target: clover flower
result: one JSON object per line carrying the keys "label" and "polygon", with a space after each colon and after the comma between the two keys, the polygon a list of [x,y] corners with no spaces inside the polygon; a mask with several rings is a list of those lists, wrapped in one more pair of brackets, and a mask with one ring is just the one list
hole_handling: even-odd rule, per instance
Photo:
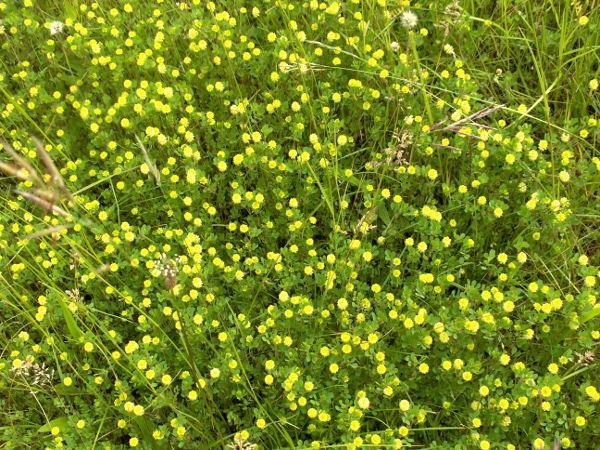
{"label": "clover flower", "polygon": [[51,384],[54,374],[54,370],[48,367],[43,363],[40,365],[33,363],[33,359],[28,358],[24,361],[16,359],[13,361],[13,365],[11,369],[17,376],[33,377],[32,385],[44,385]]}
{"label": "clover flower", "polygon": [[575,351],[575,355],[579,358],[578,359],[577,363],[582,365],[587,366],[594,361],[595,357],[594,353],[590,351],[586,351],[585,354],[581,354]]}
{"label": "clover flower", "polygon": [[166,253],[162,253],[159,259],[154,261],[154,265],[159,271],[161,276],[165,277],[165,286],[171,291],[177,284],[177,279],[176,277],[179,270],[176,265],[176,262],[181,262],[181,257],[177,255],[175,260],[167,259]]}
{"label": "clover flower", "polygon": [[412,12],[408,11],[405,11],[401,16],[400,20],[403,27],[409,30],[414,29],[417,24],[418,19],[417,15]]}
{"label": "clover flower", "polygon": [[358,400],[358,406],[362,409],[368,409],[370,405],[370,402],[368,398],[367,397],[363,397]]}
{"label": "clover flower", "polygon": [[54,21],[52,22],[51,22],[49,27],[51,36],[52,35],[62,33],[65,24],[59,21]]}
{"label": "clover flower", "polygon": [[242,433],[240,433],[235,436],[233,443],[227,445],[227,447],[236,450],[251,450],[257,446],[257,444],[253,444],[247,441],[247,437],[250,437],[248,436],[242,435]]}

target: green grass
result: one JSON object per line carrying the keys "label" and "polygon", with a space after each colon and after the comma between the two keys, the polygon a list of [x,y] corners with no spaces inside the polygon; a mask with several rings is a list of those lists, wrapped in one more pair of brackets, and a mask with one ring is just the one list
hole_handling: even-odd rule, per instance
{"label": "green grass", "polygon": [[600,169],[598,150],[598,11],[592,4],[559,1],[391,3],[386,1],[308,2],[104,2],[24,0],[0,4],[0,136],[5,150],[1,152],[0,293],[0,449],[221,449],[388,448],[459,449],[594,448],[600,427],[596,351],[600,337],[597,301],[600,259],[597,203]]}

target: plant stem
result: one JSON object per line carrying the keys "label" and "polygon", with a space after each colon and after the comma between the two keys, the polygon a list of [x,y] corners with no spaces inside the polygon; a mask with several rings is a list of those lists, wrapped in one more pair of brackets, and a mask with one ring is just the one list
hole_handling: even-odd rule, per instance
{"label": "plant stem", "polygon": [[430,126],[434,126],[434,121],[431,109],[429,102],[429,97],[425,88],[424,82],[422,81],[421,72],[422,71],[415,40],[413,32],[409,32],[409,37],[410,47],[414,57],[418,73],[420,87],[422,92],[426,109],[428,116]]}
{"label": "plant stem", "polygon": [[[185,347],[188,355],[189,363],[195,383],[196,387],[202,392],[206,399],[206,395],[203,388],[201,387],[200,380],[196,366],[195,360],[193,357],[191,348],[184,323],[183,317],[179,310],[175,305],[176,301],[176,297],[172,289],[171,291],[173,301],[173,305],[175,310],[177,314],[178,320],[181,327],[181,332]],[[214,417],[210,402],[206,401],[205,405],[206,404],[213,419],[213,428],[218,430],[221,435],[222,431],[218,425],[218,422],[214,422]],[[222,420],[225,420],[218,409],[217,409]]]}

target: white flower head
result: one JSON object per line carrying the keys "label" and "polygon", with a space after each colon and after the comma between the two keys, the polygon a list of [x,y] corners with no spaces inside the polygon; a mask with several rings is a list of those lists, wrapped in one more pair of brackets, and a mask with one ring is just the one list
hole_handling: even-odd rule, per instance
{"label": "white flower head", "polygon": [[401,16],[400,20],[403,27],[404,27],[408,30],[412,29],[416,26],[418,19],[417,15],[412,12],[408,11],[405,11]]}
{"label": "white flower head", "polygon": [[51,35],[54,35],[62,32],[65,24],[59,21],[54,21],[50,23],[50,31]]}
{"label": "white flower head", "polygon": [[393,51],[397,51],[399,49],[399,45],[398,42],[395,41],[391,43],[391,47]]}

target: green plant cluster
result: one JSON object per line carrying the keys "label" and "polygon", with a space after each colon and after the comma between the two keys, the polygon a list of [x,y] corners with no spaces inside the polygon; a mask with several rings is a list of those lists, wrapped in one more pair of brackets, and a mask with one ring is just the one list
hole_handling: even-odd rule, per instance
{"label": "green plant cluster", "polygon": [[[0,132],[3,140],[0,239],[0,408],[0,438],[5,449],[239,449],[374,448],[495,449],[593,448],[598,440],[600,387],[595,356],[600,338],[598,297],[599,270],[597,194],[600,181],[597,112],[597,12],[559,7],[552,1],[501,3],[499,10],[444,0],[425,5],[401,0],[303,1],[70,1],[60,2],[23,0],[0,3]],[[559,58],[544,58],[544,51],[557,48]],[[540,40],[536,26],[553,38]],[[500,55],[493,68],[485,56]]]}

